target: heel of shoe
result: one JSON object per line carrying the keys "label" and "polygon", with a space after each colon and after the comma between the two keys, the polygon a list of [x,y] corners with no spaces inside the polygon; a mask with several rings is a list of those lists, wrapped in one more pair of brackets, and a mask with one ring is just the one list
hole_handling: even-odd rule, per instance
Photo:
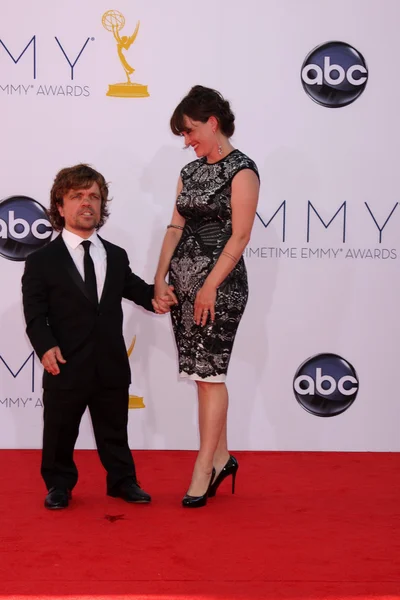
{"label": "heel of shoe", "polygon": [[232,494],[236,493],[235,492],[235,483],[236,479],[237,469],[232,473]]}
{"label": "heel of shoe", "polygon": [[209,497],[214,497],[220,484],[221,484],[223,480],[232,475],[232,495],[235,491],[235,484],[236,476],[239,465],[235,457],[231,455],[226,464],[216,479],[215,479],[210,487],[209,493]]}

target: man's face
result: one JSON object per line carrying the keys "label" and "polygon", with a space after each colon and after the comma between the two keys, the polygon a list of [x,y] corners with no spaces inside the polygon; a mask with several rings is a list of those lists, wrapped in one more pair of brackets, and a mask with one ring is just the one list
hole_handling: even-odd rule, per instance
{"label": "man's face", "polygon": [[70,190],[63,196],[63,205],[58,205],[59,214],[65,219],[65,228],[72,232],[82,236],[82,234],[90,234],[94,231],[100,220],[101,208],[101,196],[98,184],[95,181],[89,189],[76,189]]}

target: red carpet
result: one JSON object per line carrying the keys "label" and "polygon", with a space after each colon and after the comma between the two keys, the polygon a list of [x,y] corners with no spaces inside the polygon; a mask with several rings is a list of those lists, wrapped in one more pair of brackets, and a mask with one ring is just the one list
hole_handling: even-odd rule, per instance
{"label": "red carpet", "polygon": [[48,512],[42,507],[45,491],[39,475],[40,453],[35,451],[0,451],[0,471],[3,477],[0,499],[0,599],[161,600],[171,599],[210,600],[280,600],[391,600],[400,598],[400,454],[290,453],[236,452],[240,465],[237,480],[237,493],[232,497],[227,482],[205,508],[194,510],[181,509],[180,500],[189,482],[194,452],[134,452],[142,486],[154,496],[152,505],[130,506],[121,500],[105,497],[104,474],[94,451],[76,452],[81,475],[69,510]]}

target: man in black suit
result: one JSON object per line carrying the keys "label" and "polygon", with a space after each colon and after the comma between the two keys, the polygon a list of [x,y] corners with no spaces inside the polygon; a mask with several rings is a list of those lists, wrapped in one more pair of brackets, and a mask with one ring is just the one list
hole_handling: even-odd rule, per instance
{"label": "man in black suit", "polygon": [[154,289],[131,271],[125,250],[99,237],[96,232],[104,223],[107,218],[108,187],[103,176],[86,164],[60,170],[56,177],[51,192],[50,219],[54,228],[61,233],[56,239],[27,258],[22,282],[23,304],[28,336],[45,369],[43,379],[44,426],[41,473],[48,490],[44,505],[50,509],[66,508],[78,478],[78,472],[72,457],[83,412],[89,407],[99,457],[107,473],[107,494],[114,497],[120,497],[129,502],[148,503],[152,499],[138,484],[132,455],[128,445],[127,429],[130,369],[122,332],[123,316],[121,301],[126,298],[150,311],[161,313],[169,311],[169,300],[157,302],[153,299]]}

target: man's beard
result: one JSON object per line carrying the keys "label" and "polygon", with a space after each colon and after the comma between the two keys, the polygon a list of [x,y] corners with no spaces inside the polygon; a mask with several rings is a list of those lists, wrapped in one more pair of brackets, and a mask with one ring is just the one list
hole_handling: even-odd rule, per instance
{"label": "man's beard", "polygon": [[76,228],[78,228],[84,230],[89,230],[96,229],[100,220],[97,217],[93,216],[93,217],[90,221],[88,220],[80,219],[80,217],[79,216],[76,220]]}

